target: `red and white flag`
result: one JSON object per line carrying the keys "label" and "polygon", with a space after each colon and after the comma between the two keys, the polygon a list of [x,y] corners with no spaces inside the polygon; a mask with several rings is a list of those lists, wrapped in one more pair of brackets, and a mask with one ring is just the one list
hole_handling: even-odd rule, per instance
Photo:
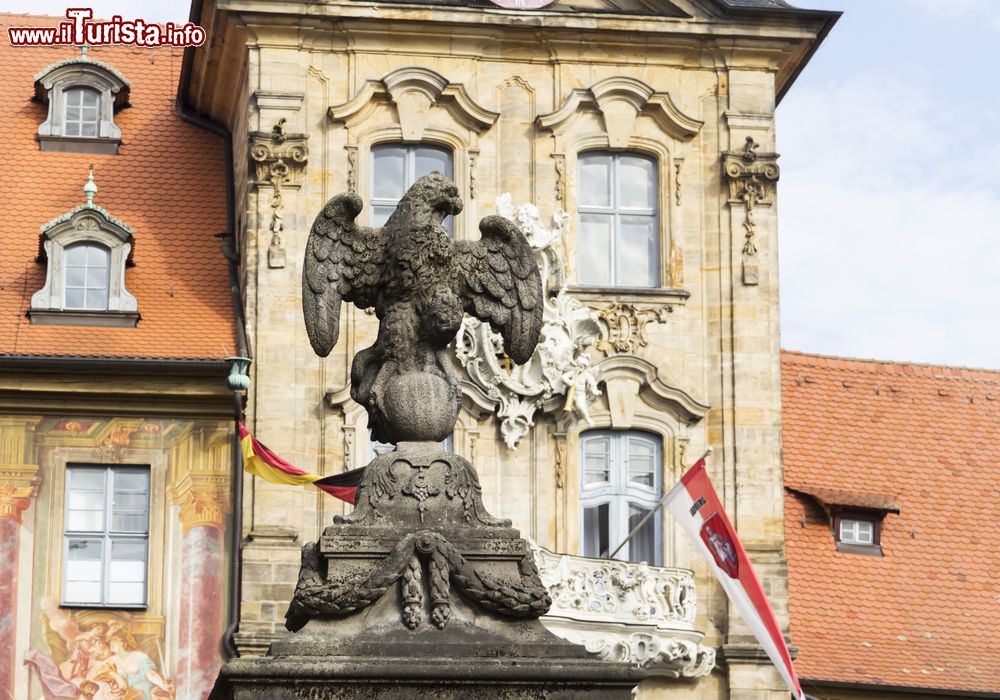
{"label": "red and white flag", "polygon": [[760,643],[796,698],[801,700],[805,698],[793,666],[785,640],[758,578],[705,470],[705,457],[701,457],[682,477],[665,498],[666,507],[707,561],[741,617]]}

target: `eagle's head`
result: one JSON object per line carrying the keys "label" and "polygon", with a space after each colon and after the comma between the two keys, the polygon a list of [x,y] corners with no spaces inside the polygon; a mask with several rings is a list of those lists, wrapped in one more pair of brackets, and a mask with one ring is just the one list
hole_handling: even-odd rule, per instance
{"label": "eagle's head", "polygon": [[408,204],[408,209],[428,216],[434,224],[440,225],[447,216],[459,214],[464,207],[456,185],[447,177],[438,171],[434,171],[418,179],[410,188],[404,196],[400,204]]}

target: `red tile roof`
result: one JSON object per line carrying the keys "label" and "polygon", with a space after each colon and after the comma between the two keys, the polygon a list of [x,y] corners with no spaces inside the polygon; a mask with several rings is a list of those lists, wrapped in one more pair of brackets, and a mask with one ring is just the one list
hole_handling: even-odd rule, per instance
{"label": "red tile roof", "polygon": [[[782,355],[786,539],[792,641],[800,649],[796,665],[802,679],[970,691],[1000,691],[1000,469],[1000,372],[824,357],[784,351]],[[837,552],[826,514],[813,499],[798,492],[844,492],[893,502],[901,513],[886,515],[881,540],[884,558]]]}
{"label": "red tile roof", "polygon": [[[0,204],[3,208],[3,254],[0,258],[0,355],[21,355],[211,359],[236,353],[234,314],[229,289],[226,262],[213,235],[226,228],[226,175],[222,139],[181,120],[174,103],[182,57],[182,48],[93,47],[88,55],[114,66],[132,82],[130,106],[114,116],[123,133],[120,155],[78,154],[40,151],[35,136],[39,124],[46,119],[47,107],[33,100],[35,73],[61,59],[77,54],[75,47],[10,47],[6,27],[56,25],[58,18],[0,14],[0,129],[6,155],[0,186]],[[137,297],[141,320],[136,328],[67,327],[32,325],[26,315],[31,295],[44,285],[45,266],[37,262],[40,226],[85,201],[82,189],[91,163],[99,191],[94,201],[134,229],[135,266],[126,270],[126,287]]]}

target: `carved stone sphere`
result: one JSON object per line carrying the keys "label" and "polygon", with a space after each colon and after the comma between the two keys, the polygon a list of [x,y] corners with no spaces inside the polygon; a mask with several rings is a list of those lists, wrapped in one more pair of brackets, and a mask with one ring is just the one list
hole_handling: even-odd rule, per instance
{"label": "carved stone sphere", "polygon": [[422,372],[414,372],[401,375],[391,380],[383,396],[384,411],[394,432],[397,441],[442,441],[451,434],[458,414],[458,406],[452,386],[440,375]]}

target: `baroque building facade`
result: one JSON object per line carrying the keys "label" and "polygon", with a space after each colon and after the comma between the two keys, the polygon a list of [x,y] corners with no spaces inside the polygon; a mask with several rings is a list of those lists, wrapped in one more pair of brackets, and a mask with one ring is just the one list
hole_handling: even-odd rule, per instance
{"label": "baroque building facade", "polygon": [[[366,203],[361,218],[377,226],[416,176],[439,169],[454,179],[466,208],[447,224],[457,239],[475,238],[474,222],[504,206],[521,210],[524,228],[538,227],[538,258],[556,260],[549,275],[552,342],[520,370],[468,326],[458,349],[467,380],[452,447],[478,466],[486,504],[537,543],[545,581],[558,593],[549,626],[609,657],[647,662],[655,670],[641,692],[732,698],[785,697],[783,684],[685,539],[665,517],[654,517],[619,554],[622,564],[603,559],[708,445],[716,448],[709,470],[764,581],[782,624],[787,625],[787,584],[783,528],[777,272],[775,107],[836,19],[836,13],[797,10],[778,0],[685,0],[615,4],[596,0],[560,1],[540,9],[508,8],[483,2],[315,3],[208,0],[193,7],[192,20],[206,27],[210,41],[185,55],[179,95],[182,106],[225,127],[231,136],[233,213],[244,303],[254,362],[246,413],[251,431],[290,462],[324,475],[363,466],[381,446],[369,440],[365,411],[348,396],[350,363],[355,353],[373,342],[377,321],[370,313],[345,306],[340,342],[327,359],[312,354],[300,316],[301,255],[312,219],[331,195],[352,190]],[[346,507],[317,492],[246,479],[243,483],[242,610],[236,642],[242,653],[261,653],[284,632],[282,615],[298,570],[300,548]]]}

